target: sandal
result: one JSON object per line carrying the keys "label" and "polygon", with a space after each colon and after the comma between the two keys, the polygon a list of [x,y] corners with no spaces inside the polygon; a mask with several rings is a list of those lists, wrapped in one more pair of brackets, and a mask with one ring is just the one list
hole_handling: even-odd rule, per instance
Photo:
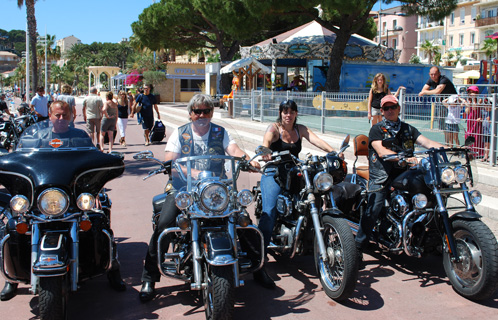
{"label": "sandal", "polygon": [[150,143],[149,142],[145,142],[145,146],[148,146]]}

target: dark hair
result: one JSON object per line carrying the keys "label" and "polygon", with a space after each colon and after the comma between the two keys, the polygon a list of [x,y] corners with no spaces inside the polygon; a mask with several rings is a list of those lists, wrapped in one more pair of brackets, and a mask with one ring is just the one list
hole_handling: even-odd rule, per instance
{"label": "dark hair", "polygon": [[38,86],[36,92],[44,91],[44,87],[43,86],[39,86],[39,88]]}
{"label": "dark hair", "polygon": [[[281,102],[279,106],[279,112],[277,120],[277,123],[281,125],[282,123],[282,119],[281,114],[283,111],[287,111],[289,109],[293,111],[298,112],[298,108],[296,103],[292,100],[285,100]],[[297,122],[297,116],[293,124],[294,128],[295,127]]]}

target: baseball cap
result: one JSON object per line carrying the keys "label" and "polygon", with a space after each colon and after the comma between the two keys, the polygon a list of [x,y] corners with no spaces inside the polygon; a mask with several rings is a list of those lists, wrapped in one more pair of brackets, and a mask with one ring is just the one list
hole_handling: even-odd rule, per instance
{"label": "baseball cap", "polygon": [[381,109],[386,103],[393,104],[398,104],[398,102],[397,98],[393,95],[388,94],[383,98],[381,100]]}
{"label": "baseball cap", "polygon": [[453,95],[448,98],[448,103],[453,104],[458,102],[459,100],[459,99],[458,95]]}
{"label": "baseball cap", "polygon": [[477,86],[471,86],[467,88],[467,92],[470,91],[476,92],[479,93],[479,90]]}

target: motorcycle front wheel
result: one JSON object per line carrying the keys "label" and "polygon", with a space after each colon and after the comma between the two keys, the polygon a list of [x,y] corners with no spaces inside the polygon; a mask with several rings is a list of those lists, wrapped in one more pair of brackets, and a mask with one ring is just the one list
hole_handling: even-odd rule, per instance
{"label": "motorcycle front wheel", "polygon": [[65,285],[64,276],[60,276],[56,277],[41,277],[39,283],[40,286],[39,301],[40,320],[56,320],[67,319],[67,307],[68,295],[67,288]]}
{"label": "motorcycle front wheel", "polygon": [[207,320],[228,320],[233,318],[235,300],[234,283],[233,266],[211,266],[206,263],[204,266],[204,279],[205,285],[202,290],[206,317]]}
{"label": "motorcycle front wheel", "polygon": [[358,261],[354,237],[346,219],[328,216],[323,216],[322,220],[323,228],[322,236],[325,244],[327,256],[326,262],[321,258],[318,243],[316,237],[314,243],[314,254],[315,264],[323,289],[330,298],[338,301],[348,299],[353,293],[355,288],[358,275]]}
{"label": "motorcycle front wheel", "polygon": [[464,297],[473,300],[482,300],[492,297],[498,286],[498,243],[493,233],[482,221],[476,220],[471,221],[465,220],[454,220],[452,223],[453,233],[458,253],[459,261],[457,262],[451,260],[452,255],[445,249],[443,253],[443,263],[445,271],[455,291]]}

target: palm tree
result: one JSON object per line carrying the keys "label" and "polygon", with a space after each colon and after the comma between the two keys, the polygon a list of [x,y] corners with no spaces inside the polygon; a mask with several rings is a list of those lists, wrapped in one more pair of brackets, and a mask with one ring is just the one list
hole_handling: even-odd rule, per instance
{"label": "palm tree", "polygon": [[493,39],[488,38],[484,40],[484,44],[482,48],[482,49],[485,53],[488,60],[497,52],[497,41]]}
{"label": "palm tree", "polygon": [[34,92],[38,84],[38,76],[36,70],[38,70],[37,59],[37,38],[36,25],[35,8],[35,4],[36,0],[18,0],[17,3],[20,10],[24,4],[26,6],[27,18],[28,30],[31,56],[32,70],[35,70],[35,72],[32,72],[32,88]]}
{"label": "palm tree", "polygon": [[64,79],[65,71],[65,67],[61,67],[57,65],[53,65],[52,67],[51,65],[51,70],[50,79],[51,83],[57,83],[58,85],[59,90],[60,90],[62,81]]}
{"label": "palm tree", "polygon": [[439,46],[435,45],[431,42],[428,40],[426,40],[425,43],[423,43],[421,47],[422,51],[426,53],[429,57],[429,59],[428,63],[431,64],[433,56],[437,53],[440,52]]}

